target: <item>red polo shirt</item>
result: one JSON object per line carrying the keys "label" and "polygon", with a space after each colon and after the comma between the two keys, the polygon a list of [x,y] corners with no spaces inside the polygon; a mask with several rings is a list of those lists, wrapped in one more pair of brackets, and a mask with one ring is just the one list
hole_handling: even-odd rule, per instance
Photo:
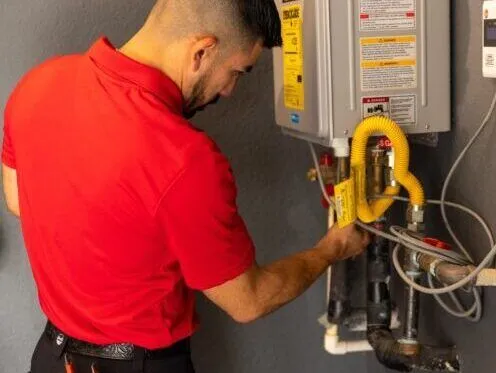
{"label": "red polo shirt", "polygon": [[196,327],[193,290],[202,290],[217,286],[245,272],[254,263],[254,247],[242,219],[237,212],[235,182],[228,162],[211,140],[182,117],[182,95],[177,86],[159,71],[130,59],[116,51],[106,39],[101,39],[85,54],[55,58],[34,69],[23,78],[10,98],[5,111],[3,161],[6,165],[17,170],[22,229],[43,312],[58,327],[72,337],[99,344],[128,342],[151,349],[164,347],[191,335]]}

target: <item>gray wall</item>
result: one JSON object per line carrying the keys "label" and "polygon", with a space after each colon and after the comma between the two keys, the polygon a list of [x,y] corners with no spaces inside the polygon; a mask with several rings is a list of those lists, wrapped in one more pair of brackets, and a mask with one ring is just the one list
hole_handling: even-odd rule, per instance
{"label": "gray wall", "polygon": [[[198,117],[196,122],[214,137],[232,161],[240,189],[240,207],[258,247],[258,260],[264,263],[312,245],[325,230],[325,215],[320,206],[317,188],[306,181],[305,174],[310,164],[306,145],[300,141],[283,137],[273,124],[271,57],[267,52],[252,76],[243,80],[234,97]],[[370,354],[335,358],[327,355],[321,348],[323,331],[316,321],[324,309],[324,282],[320,281],[298,300],[270,317],[248,326],[237,326],[200,296],[198,305],[204,324],[194,341],[195,359],[199,373],[300,372],[385,372]],[[43,0],[0,0],[0,110],[4,104],[15,83],[27,69],[51,55],[85,50],[96,37],[104,33],[118,45],[134,32],[153,1]],[[495,86],[493,82],[481,79],[480,54],[480,1],[455,0],[454,21],[455,48],[454,67],[455,131],[441,137],[440,147],[434,151],[419,147],[414,150],[414,168],[426,184],[429,195],[436,196],[450,161],[476,127],[488,105]],[[29,358],[44,321],[40,314],[18,223],[2,209],[0,259],[0,373],[22,373],[27,371]],[[465,372],[493,372],[496,356],[490,354],[494,339],[496,296],[493,291],[486,291],[486,318],[476,327],[463,321],[454,320],[437,309],[429,298],[423,297],[423,337],[433,342],[455,343],[460,346],[465,362]],[[450,197],[469,203],[495,222],[494,204],[490,187],[496,183],[491,161],[496,151],[492,145],[496,137],[492,126],[473,151],[456,179]],[[453,219],[475,251],[481,256],[485,250],[483,236],[460,216],[454,214]],[[431,216],[433,227],[438,228],[438,218],[434,210]],[[431,167],[427,172],[424,166],[427,161]]]}

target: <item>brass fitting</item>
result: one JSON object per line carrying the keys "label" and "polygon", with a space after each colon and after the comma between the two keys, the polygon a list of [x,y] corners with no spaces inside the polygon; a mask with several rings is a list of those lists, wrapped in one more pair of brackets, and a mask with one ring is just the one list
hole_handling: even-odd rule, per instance
{"label": "brass fitting", "polygon": [[312,182],[313,182],[317,181],[318,177],[318,174],[316,169],[315,168],[311,168],[307,173],[307,179]]}
{"label": "brass fitting", "polygon": [[384,172],[385,160],[385,151],[381,149],[372,149],[371,154],[372,179],[371,182],[371,191],[373,195],[379,195],[383,193],[385,188],[384,182],[385,176]]}
{"label": "brass fitting", "polygon": [[418,232],[422,232],[423,231],[425,227],[424,222],[424,210],[421,206],[410,205],[407,210],[407,217],[408,229],[412,231]]}
{"label": "brass fitting", "polygon": [[[475,270],[475,267],[470,265],[465,266],[452,264],[426,254],[418,254],[417,259],[420,266],[424,271],[434,276],[435,278],[444,283],[450,285],[462,280]],[[475,279],[468,285],[474,285],[476,280]]]}
{"label": "brass fitting", "polygon": [[408,356],[415,356],[419,354],[420,352],[420,345],[418,342],[414,341],[404,340],[400,340],[399,343],[400,349],[402,354]]}

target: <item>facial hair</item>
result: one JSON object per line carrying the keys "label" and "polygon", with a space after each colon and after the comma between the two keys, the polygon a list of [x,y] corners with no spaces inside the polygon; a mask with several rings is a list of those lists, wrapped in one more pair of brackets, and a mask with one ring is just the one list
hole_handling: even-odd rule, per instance
{"label": "facial hair", "polygon": [[220,100],[220,95],[217,95],[211,100],[206,103],[202,104],[205,100],[205,92],[206,88],[207,76],[204,76],[194,85],[190,99],[186,103],[184,109],[184,115],[186,119],[191,119],[197,112],[202,111],[208,106],[216,103]]}

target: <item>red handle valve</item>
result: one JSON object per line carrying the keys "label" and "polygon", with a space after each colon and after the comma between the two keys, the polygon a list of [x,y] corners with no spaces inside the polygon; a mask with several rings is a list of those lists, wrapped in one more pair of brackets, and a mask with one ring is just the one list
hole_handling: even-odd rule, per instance
{"label": "red handle valve", "polygon": [[440,240],[432,238],[425,238],[424,237],[423,242],[440,249],[444,250],[448,250],[448,251],[452,250],[452,246],[449,244]]}

